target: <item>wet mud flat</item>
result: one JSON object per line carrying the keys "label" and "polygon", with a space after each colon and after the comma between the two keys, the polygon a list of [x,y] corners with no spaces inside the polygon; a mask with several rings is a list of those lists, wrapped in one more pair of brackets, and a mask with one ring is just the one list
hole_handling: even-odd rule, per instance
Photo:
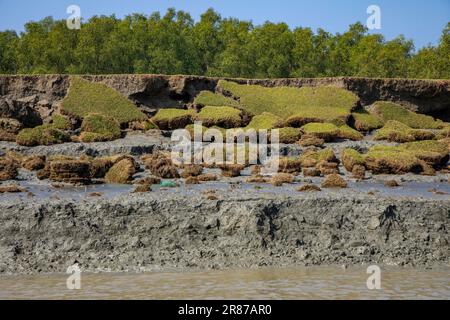
{"label": "wet mud flat", "polygon": [[77,263],[87,272],[117,272],[212,269],[333,265],[358,265],[364,263],[403,266],[432,266],[449,262],[449,238],[450,216],[449,183],[434,181],[405,181],[399,188],[385,188],[382,182],[350,182],[348,189],[333,189],[312,193],[301,193],[297,191],[301,181],[278,188],[264,184],[249,185],[240,182],[243,176],[222,181],[210,182],[199,185],[181,185],[175,188],[152,187],[152,192],[136,194],[130,193],[134,187],[127,185],[106,185],[53,187],[44,183],[19,182],[35,195],[24,193],[0,195],[0,253],[0,272],[4,274],[64,273],[68,266]]}

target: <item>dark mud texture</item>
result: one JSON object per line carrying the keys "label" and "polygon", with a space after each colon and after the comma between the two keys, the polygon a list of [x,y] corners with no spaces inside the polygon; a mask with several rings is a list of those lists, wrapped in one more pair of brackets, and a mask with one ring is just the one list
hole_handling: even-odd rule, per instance
{"label": "dark mud texture", "polygon": [[[362,106],[367,106],[379,100],[392,101],[399,103],[412,110],[421,113],[429,114],[444,120],[450,119],[450,81],[446,80],[381,79],[340,77],[336,78],[315,78],[269,79],[227,79],[243,84],[256,84],[269,87],[284,86],[298,87],[309,86],[335,86],[349,90],[358,95]],[[203,90],[214,91],[220,78],[189,76],[143,75],[103,75],[89,76],[81,76],[90,81],[102,83],[116,90],[136,104],[144,112],[151,115],[161,108],[182,108],[189,107],[196,95]],[[64,98],[70,85],[70,75],[37,75],[35,76],[0,76],[0,117],[17,119],[27,126],[35,126],[51,116],[59,107],[61,102]]]}
{"label": "dark mud texture", "polygon": [[219,200],[209,200],[203,195],[188,197],[177,195],[162,197],[155,192],[104,200],[98,199],[81,202],[69,200],[35,200],[5,201],[0,203],[0,273],[26,273],[65,272],[69,264],[78,263],[84,271],[146,271],[177,268],[181,269],[276,266],[381,264],[407,266],[428,266],[449,262],[450,200],[396,199],[352,195],[340,196],[308,194],[295,194],[291,196],[247,194],[218,194]]}

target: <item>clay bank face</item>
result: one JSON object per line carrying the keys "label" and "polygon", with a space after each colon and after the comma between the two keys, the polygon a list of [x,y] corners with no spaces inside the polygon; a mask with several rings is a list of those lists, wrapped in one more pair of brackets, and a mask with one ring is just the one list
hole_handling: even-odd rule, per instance
{"label": "clay bank face", "polygon": [[218,128],[208,128],[203,127],[201,122],[196,122],[191,129],[182,129],[176,130],[172,133],[171,140],[174,145],[171,153],[172,161],[177,165],[188,164],[211,165],[243,165],[243,166],[260,164],[262,167],[262,172],[266,174],[274,174],[278,173],[280,152],[279,143],[279,129],[265,130],[259,130],[243,128],[226,130]]}

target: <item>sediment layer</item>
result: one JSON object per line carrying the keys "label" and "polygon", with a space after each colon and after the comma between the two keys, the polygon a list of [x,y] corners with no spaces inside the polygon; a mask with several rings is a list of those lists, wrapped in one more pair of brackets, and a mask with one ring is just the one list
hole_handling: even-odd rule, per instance
{"label": "sediment layer", "polygon": [[330,265],[370,263],[423,266],[449,262],[450,201],[431,199],[372,197],[367,195],[335,194],[262,195],[254,192],[231,192],[220,195],[219,200],[209,200],[201,195],[187,197],[175,194],[162,196],[157,192],[136,196],[132,195],[110,199],[82,200],[8,200],[0,202],[0,273],[23,273],[64,272],[69,265],[78,262],[84,271],[134,271],[167,269],[315,265]]}

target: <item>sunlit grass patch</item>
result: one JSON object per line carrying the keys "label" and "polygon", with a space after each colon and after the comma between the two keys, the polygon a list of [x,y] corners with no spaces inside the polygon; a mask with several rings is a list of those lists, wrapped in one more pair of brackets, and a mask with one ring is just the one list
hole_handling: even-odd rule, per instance
{"label": "sunlit grass patch", "polygon": [[65,132],[52,126],[51,124],[46,124],[32,128],[28,128],[21,130],[18,134],[16,138],[16,142],[20,145],[26,146],[49,145],[58,144],[70,141],[70,136]]}
{"label": "sunlit grass patch", "polygon": [[304,133],[310,135],[323,139],[326,141],[331,141],[335,139],[339,136],[340,132],[339,128],[335,125],[331,123],[308,123],[301,128]]}
{"label": "sunlit grass patch", "polygon": [[82,123],[81,128],[82,132],[80,136],[81,141],[86,142],[96,142],[111,141],[117,139],[121,137],[121,132],[119,123],[115,119],[98,114],[90,114],[85,117]]}
{"label": "sunlit grass patch", "polygon": [[266,130],[283,127],[283,119],[271,113],[265,112],[262,113],[253,117],[251,121],[246,128],[250,129],[261,130],[266,129]]}
{"label": "sunlit grass patch", "polygon": [[422,140],[430,140],[435,138],[435,134],[431,131],[420,129],[414,129],[403,123],[398,121],[388,120],[382,128],[378,130],[374,137],[374,140],[384,140],[401,143]]}
{"label": "sunlit grass patch", "polygon": [[351,92],[341,88],[333,87],[304,87],[300,88],[288,87],[276,87],[270,88],[257,85],[241,85],[230,81],[220,80],[219,87],[226,92],[230,93],[233,97],[238,98],[241,106],[245,110],[255,115],[261,114],[264,112],[269,112],[284,119],[291,118],[290,127],[295,122],[300,125],[317,120],[328,122],[337,120],[344,121],[350,114],[352,109],[357,105],[358,97]]}
{"label": "sunlit grass patch", "polygon": [[224,96],[218,93],[214,93],[210,91],[202,91],[194,98],[194,103],[197,104],[204,106],[226,106],[237,107],[239,106],[239,102],[231,98],[227,97]]}
{"label": "sunlit grass patch", "polygon": [[157,114],[150,120],[155,124],[162,130],[174,130],[184,128],[188,125],[193,123],[193,118],[196,113],[195,110],[173,109],[160,109]]}
{"label": "sunlit grass patch", "polygon": [[385,121],[394,120],[405,124],[410,127],[416,129],[440,129],[444,127],[444,123],[440,120],[435,120],[433,117],[413,112],[405,108],[400,105],[390,102],[379,101],[374,104],[371,108],[372,112],[373,112],[379,116]]}
{"label": "sunlit grass patch", "polygon": [[89,114],[96,113],[111,117],[115,119],[121,124],[127,123],[132,121],[145,120],[147,118],[133,103],[121,95],[115,90],[103,84],[90,82],[79,77],[72,77],[70,87],[67,95],[63,100],[61,108],[62,112],[70,116],[82,119]]}
{"label": "sunlit grass patch", "polygon": [[338,137],[342,139],[347,139],[355,141],[359,141],[363,139],[364,137],[365,136],[358,131],[354,129],[347,125],[343,125],[339,127],[339,132]]}
{"label": "sunlit grass patch", "polygon": [[205,106],[199,113],[195,115],[194,119],[197,121],[201,121],[203,125],[207,127],[218,126],[224,128],[239,128],[242,124],[241,110],[232,107],[222,106]]}
{"label": "sunlit grass patch", "polygon": [[358,131],[367,132],[377,129],[381,128],[384,124],[384,122],[381,118],[374,114],[370,113],[364,109],[360,109],[353,112],[352,115],[354,119],[354,126]]}

